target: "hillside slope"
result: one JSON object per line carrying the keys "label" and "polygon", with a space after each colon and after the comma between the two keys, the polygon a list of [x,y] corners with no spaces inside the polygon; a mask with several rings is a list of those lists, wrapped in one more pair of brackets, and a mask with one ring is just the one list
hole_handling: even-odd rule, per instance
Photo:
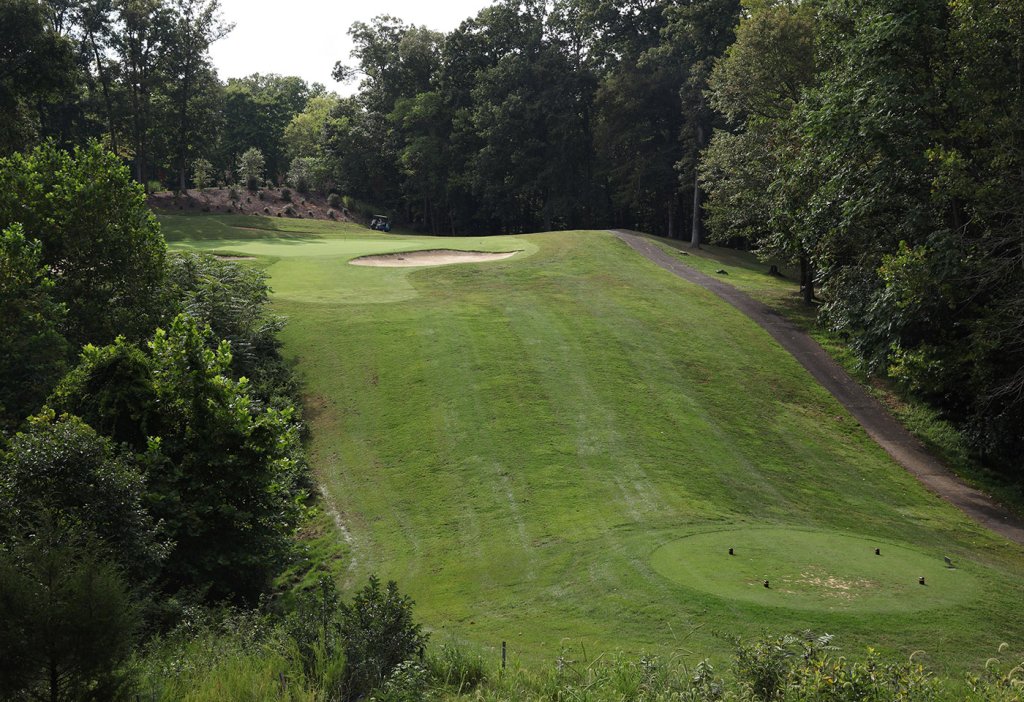
{"label": "hillside slope", "polygon": [[[188,241],[188,228],[167,229],[182,244],[265,256],[279,311],[290,317],[284,340],[308,385],[314,466],[349,532],[354,556],[345,584],[356,587],[370,571],[395,580],[417,600],[417,613],[442,642],[450,638],[494,649],[507,639],[514,656],[552,659],[564,646],[725,654],[728,635],[809,628],[837,634],[845,645],[875,644],[904,653],[924,648],[938,667],[974,664],[1004,640],[1020,640],[1024,625],[1010,616],[1024,592],[1022,551],[983,530],[924,490],[867,437],[854,420],[765,332],[712,295],[653,266],[608,233],[575,232],[480,240],[444,239],[444,247],[524,251],[508,261],[418,269],[357,269],[344,263],[359,252],[436,247],[427,239],[386,239],[349,229],[252,234],[252,239]],[[731,576],[724,543],[760,551]],[[863,559],[877,548],[892,561]]]}

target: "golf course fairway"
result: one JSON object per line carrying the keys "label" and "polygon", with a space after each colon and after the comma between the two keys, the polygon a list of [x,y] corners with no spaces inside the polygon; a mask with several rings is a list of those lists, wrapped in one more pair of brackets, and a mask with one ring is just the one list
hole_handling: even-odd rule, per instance
{"label": "golf course fairway", "polygon": [[[607,232],[565,232],[507,237],[434,238],[376,233],[352,224],[222,216],[164,216],[161,220],[171,248],[246,257],[269,274],[275,311],[289,320],[282,341],[305,385],[311,461],[349,554],[340,585],[350,592],[372,574],[398,581],[436,645],[452,641],[492,656],[506,640],[512,658],[550,662],[564,649],[661,653],[725,661],[733,637],[804,630],[833,634],[842,649],[859,653],[867,645],[904,657],[918,650],[933,670],[976,668],[1005,640],[1018,648],[1024,639],[1024,552],[983,529],[925,490],[873,443],[843,408],[761,329],[716,297],[659,269]],[[382,268],[348,265],[356,257],[432,249],[516,253],[502,260],[431,267]]]}

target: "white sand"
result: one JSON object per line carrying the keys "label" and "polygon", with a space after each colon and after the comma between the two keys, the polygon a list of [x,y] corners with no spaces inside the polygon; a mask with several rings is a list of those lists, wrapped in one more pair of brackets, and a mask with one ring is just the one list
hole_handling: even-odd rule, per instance
{"label": "white sand", "polygon": [[354,265],[384,267],[405,267],[434,266],[459,263],[469,263],[500,260],[514,256],[518,251],[492,253],[473,251],[443,250],[423,250],[381,255],[365,256],[353,259],[348,262]]}

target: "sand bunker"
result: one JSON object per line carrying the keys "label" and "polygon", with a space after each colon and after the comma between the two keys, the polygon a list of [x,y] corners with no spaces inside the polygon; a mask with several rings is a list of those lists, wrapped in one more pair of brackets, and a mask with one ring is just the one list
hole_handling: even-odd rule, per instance
{"label": "sand bunker", "polygon": [[220,260],[229,261],[236,261],[253,260],[256,258],[252,256],[226,255],[214,254],[214,257]]}
{"label": "sand bunker", "polygon": [[403,267],[434,266],[461,263],[469,263],[500,260],[510,258],[521,251],[498,252],[493,253],[474,251],[442,250],[425,250],[379,255],[365,256],[353,259],[348,262],[354,265],[384,267]]}

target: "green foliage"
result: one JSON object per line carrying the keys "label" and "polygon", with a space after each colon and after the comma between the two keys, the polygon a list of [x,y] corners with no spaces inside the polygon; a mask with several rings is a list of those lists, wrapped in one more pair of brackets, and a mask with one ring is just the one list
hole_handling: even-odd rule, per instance
{"label": "green foliage", "polygon": [[[397,584],[391,580],[383,590],[376,576],[371,576],[367,585],[355,595],[351,603],[342,605],[340,615],[340,630],[346,662],[345,675],[345,689],[349,699],[355,699],[381,686],[402,663],[410,661],[416,656],[422,657],[428,637],[412,619],[412,600],[398,592]],[[420,678],[419,670],[407,669],[409,680],[396,683],[396,700],[409,698],[402,697]]]}
{"label": "green foliage", "polygon": [[65,118],[70,111],[62,96],[73,90],[78,74],[72,42],[47,26],[45,6],[31,0],[9,0],[0,5],[0,25],[4,30],[0,35],[0,56],[4,56],[4,69],[0,76],[0,157],[28,147],[37,140],[41,132],[45,135],[58,131],[50,120],[63,110]]}
{"label": "green foliage", "polygon": [[48,388],[53,386],[65,363],[67,344],[60,332],[60,326],[66,316],[66,306],[53,300],[54,281],[42,261],[42,243],[25,237],[21,224],[14,224],[0,232],[0,430],[13,428],[25,417],[40,407]]}
{"label": "green foliage", "polygon": [[193,180],[197,189],[202,190],[210,186],[213,182],[214,173],[212,164],[205,159],[200,158],[193,161]]}
{"label": "green foliage", "polygon": [[0,229],[17,222],[23,226],[26,237],[41,242],[41,262],[55,272],[52,298],[67,307],[65,334],[73,350],[88,342],[108,343],[120,334],[137,341],[151,332],[161,307],[160,289],[164,272],[165,245],[155,218],[147,208],[141,187],[129,181],[128,175],[118,158],[95,143],[67,152],[48,142],[25,155],[16,154],[0,161]]}
{"label": "green foliage", "polygon": [[0,553],[0,695],[4,699],[40,699],[71,702],[128,699],[124,662],[132,652],[140,625],[139,610],[120,571],[102,557],[88,540],[76,537],[74,521],[42,520],[33,533],[7,541]]}
{"label": "green foliage", "polygon": [[237,168],[239,177],[246,185],[249,190],[256,190],[263,179],[265,170],[265,163],[263,153],[257,147],[250,147],[238,157]]}
{"label": "green foliage", "polygon": [[135,663],[138,670],[137,693],[142,699],[169,702],[186,699],[198,702],[229,700],[300,702],[334,699],[318,693],[315,683],[307,681],[293,643],[287,635],[263,614],[241,610],[208,611],[194,608],[186,611],[182,621],[169,633],[150,642],[145,654]]}
{"label": "green foliage", "polygon": [[291,378],[291,372],[280,355],[280,343],[277,336],[284,326],[284,319],[268,311],[270,291],[265,273],[259,269],[208,255],[184,252],[174,254],[168,258],[167,295],[174,303],[174,312],[187,314],[202,324],[209,325],[212,332],[211,340],[227,340],[231,346],[232,364],[230,370],[234,378],[248,377],[253,391],[266,402],[291,404],[298,393]]}
{"label": "green foliage", "polygon": [[328,196],[327,201],[328,206],[335,209],[339,209],[342,205],[342,200],[340,196],[336,193],[331,192]]}
{"label": "green foliage", "polygon": [[886,660],[870,647],[862,660],[852,660],[836,654],[829,635],[817,637],[805,633],[799,636],[766,637],[750,642],[737,642],[735,671],[742,693],[741,698],[767,702],[778,701],[807,702],[889,702],[899,700],[927,702],[936,699],[940,688],[933,677],[922,665],[911,662],[901,663]]}
{"label": "green foliage", "polygon": [[210,348],[211,331],[186,315],[178,315],[167,330],[158,329],[150,345],[158,432],[152,437],[148,451],[150,486],[157,497],[151,508],[175,543],[164,571],[172,586],[207,587],[209,598],[232,598],[249,602],[265,589],[271,574],[290,551],[292,532],[301,513],[302,481],[305,469],[299,450],[299,434],[292,408],[275,409],[261,407],[250,398],[247,379],[232,380],[230,344],[223,340],[215,350]]}
{"label": "green foliage", "polygon": [[439,651],[432,651],[427,655],[426,664],[432,683],[436,686],[454,691],[456,693],[465,693],[481,685],[488,677],[488,672],[484,660],[478,655],[474,655],[462,648],[448,644],[442,644]]}
{"label": "green foliage", "polygon": [[327,169],[323,160],[319,158],[309,157],[298,157],[292,160],[287,177],[288,183],[300,193],[307,193],[311,191],[319,192],[325,189],[327,182]]}
{"label": "green foliage", "polygon": [[139,584],[154,580],[168,546],[160,542],[156,526],[144,506],[144,480],[139,466],[132,456],[120,450],[77,417],[65,415],[58,418],[49,412],[32,419],[25,431],[14,436],[0,461],[0,544],[28,537],[47,519],[55,519],[95,538],[92,547],[114,561]]}
{"label": "green foliage", "polygon": [[146,449],[148,437],[159,428],[152,425],[155,397],[150,361],[139,348],[118,337],[112,345],[101,347],[90,345],[84,347],[77,366],[64,376],[48,400],[48,406],[60,414],[69,413],[80,417],[103,436],[126,445],[136,452],[142,452]]}

